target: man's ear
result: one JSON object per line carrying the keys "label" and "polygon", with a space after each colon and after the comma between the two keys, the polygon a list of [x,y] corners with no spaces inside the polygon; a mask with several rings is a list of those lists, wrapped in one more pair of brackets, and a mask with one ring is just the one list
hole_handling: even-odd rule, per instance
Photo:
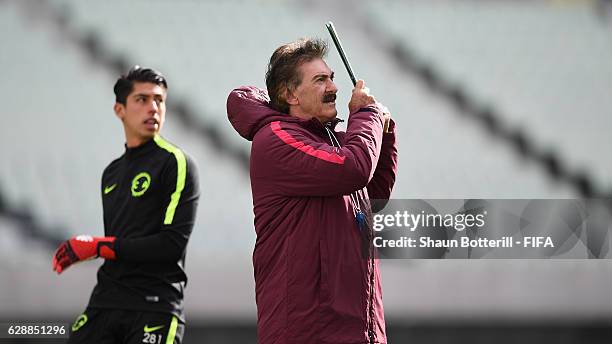
{"label": "man's ear", "polygon": [[292,90],[288,88],[285,91],[285,98],[287,103],[291,106],[299,105],[299,100]]}
{"label": "man's ear", "polygon": [[122,104],[118,102],[116,102],[113,108],[115,113],[117,117],[122,121],[125,116],[125,105]]}

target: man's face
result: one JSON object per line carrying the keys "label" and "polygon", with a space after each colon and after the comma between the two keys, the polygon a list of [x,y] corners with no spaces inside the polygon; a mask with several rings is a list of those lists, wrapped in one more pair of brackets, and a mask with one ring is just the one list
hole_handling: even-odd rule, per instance
{"label": "man's face", "polygon": [[125,105],[118,103],[115,104],[115,111],[117,115],[123,123],[125,131],[127,143],[130,147],[142,144],[155,136],[161,129],[164,123],[166,108],[165,102],[166,98],[166,89],[162,86],[147,82],[135,82],[132,91],[127,97]]}
{"label": "man's face", "polygon": [[333,81],[334,74],[323,59],[318,58],[311,61],[303,63],[298,67],[298,71],[302,77],[301,83],[289,96],[287,100],[290,106],[290,114],[302,118],[309,118],[314,117],[325,123],[335,118],[337,114],[335,99],[336,100],[337,87]]}

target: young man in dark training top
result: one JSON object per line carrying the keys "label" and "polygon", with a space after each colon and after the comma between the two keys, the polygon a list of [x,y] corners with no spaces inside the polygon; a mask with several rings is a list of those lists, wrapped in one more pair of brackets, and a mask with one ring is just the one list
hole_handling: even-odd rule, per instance
{"label": "young man in dark training top", "polygon": [[80,235],[72,238],[60,245],[53,258],[53,269],[59,274],[75,263],[94,258],[106,259],[97,274],[97,282],[84,313],[79,316],[72,326],[68,343],[135,343],[181,343],[184,330],[183,299],[187,278],[184,267],[185,263],[186,246],[194,224],[199,195],[198,176],[195,164],[188,155],[159,135],[165,121],[167,87],[167,80],[157,71],[136,66],[117,80],[114,89],[116,100],[113,111],[123,124],[126,141],[124,154],[109,164],[103,172],[101,188],[105,232],[103,237]]}

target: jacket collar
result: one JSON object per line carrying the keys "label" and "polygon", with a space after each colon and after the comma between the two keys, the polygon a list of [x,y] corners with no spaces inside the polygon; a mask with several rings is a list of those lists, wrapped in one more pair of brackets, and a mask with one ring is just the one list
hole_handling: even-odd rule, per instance
{"label": "jacket collar", "polygon": [[155,141],[152,137],[151,139],[144,143],[138,146],[134,147],[127,147],[127,144],[124,144],[125,150],[125,157],[129,159],[132,159],[147,153],[151,151],[156,145]]}
{"label": "jacket collar", "polygon": [[299,120],[298,123],[306,129],[315,133],[322,135],[325,133],[325,127],[327,127],[333,131],[335,131],[335,127],[336,127],[338,123],[345,121],[337,117],[330,121],[325,124],[322,123],[317,119],[313,117],[313,118],[306,120]]}

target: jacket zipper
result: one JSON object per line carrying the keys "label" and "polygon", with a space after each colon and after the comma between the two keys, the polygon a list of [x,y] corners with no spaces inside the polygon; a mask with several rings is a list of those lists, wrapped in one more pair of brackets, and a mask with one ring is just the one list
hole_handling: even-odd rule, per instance
{"label": "jacket zipper", "polygon": [[375,279],[374,266],[375,268],[374,255],[373,238],[373,234],[369,228],[368,231],[368,238],[369,254],[370,276],[369,281],[370,295],[369,310],[370,320],[368,326],[369,327],[368,332],[369,336],[370,344],[374,344],[375,337],[374,332],[374,307],[373,307],[375,287],[374,288]]}
{"label": "jacket zipper", "polygon": [[[375,344],[374,325],[374,309],[373,305],[375,288],[374,287],[375,278],[374,269],[375,264],[374,261],[374,248],[372,240],[373,238],[373,234],[370,228],[368,228],[367,237],[368,237],[369,271],[369,310],[368,308],[369,320],[367,326],[367,330],[370,344]],[[328,135],[332,146],[340,148],[341,146],[335,135],[328,125],[325,125],[325,130]],[[359,201],[360,191],[355,192],[355,200],[353,200],[353,196],[351,193],[351,202],[358,202],[354,205],[360,208]],[[365,196],[360,198],[365,200]]]}

